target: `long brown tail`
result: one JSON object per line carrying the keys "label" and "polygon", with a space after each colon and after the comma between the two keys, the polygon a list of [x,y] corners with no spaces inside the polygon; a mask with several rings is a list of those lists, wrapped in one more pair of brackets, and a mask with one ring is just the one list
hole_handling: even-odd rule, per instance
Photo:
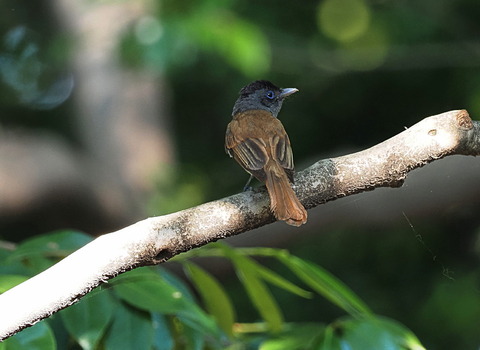
{"label": "long brown tail", "polygon": [[271,209],[277,220],[285,221],[288,225],[299,226],[307,222],[307,212],[296,196],[291,187],[290,183],[284,170],[275,162],[269,162],[265,168],[266,176],[266,186],[270,197],[271,205]]}

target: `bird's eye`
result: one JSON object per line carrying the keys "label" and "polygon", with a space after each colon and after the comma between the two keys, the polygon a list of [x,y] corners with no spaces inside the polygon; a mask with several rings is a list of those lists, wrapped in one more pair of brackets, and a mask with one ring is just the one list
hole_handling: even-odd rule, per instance
{"label": "bird's eye", "polygon": [[266,97],[269,99],[273,99],[275,97],[275,93],[273,91],[269,90],[268,92],[267,90]]}

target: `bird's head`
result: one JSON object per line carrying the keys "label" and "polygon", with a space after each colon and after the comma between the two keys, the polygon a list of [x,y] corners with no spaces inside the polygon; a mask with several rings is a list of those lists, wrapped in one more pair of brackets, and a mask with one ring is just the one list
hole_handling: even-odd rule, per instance
{"label": "bird's head", "polygon": [[244,87],[240,91],[240,95],[235,104],[233,110],[233,115],[250,110],[265,110],[270,112],[275,117],[277,117],[283,102],[286,97],[298,91],[296,88],[279,88],[269,81],[263,80],[257,80]]}

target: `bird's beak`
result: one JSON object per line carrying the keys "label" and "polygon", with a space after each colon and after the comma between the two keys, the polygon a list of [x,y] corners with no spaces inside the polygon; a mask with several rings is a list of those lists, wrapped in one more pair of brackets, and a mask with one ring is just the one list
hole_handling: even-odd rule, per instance
{"label": "bird's beak", "polygon": [[279,96],[280,99],[283,99],[290,95],[299,91],[297,88],[283,88]]}

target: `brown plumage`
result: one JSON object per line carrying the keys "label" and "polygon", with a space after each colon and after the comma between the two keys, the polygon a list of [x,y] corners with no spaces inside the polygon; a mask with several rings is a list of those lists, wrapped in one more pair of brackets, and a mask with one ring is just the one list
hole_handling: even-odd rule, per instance
{"label": "brown plumage", "polygon": [[293,183],[294,166],[292,150],[289,139],[282,124],[276,117],[280,109],[283,98],[299,90],[293,89],[279,89],[269,82],[257,81],[242,89],[240,97],[234,107],[233,119],[227,127],[225,142],[225,147],[228,153],[249,173],[266,184],[271,203],[271,209],[276,218],[294,226],[299,226],[307,222],[307,212],[294,193],[290,184]]}

